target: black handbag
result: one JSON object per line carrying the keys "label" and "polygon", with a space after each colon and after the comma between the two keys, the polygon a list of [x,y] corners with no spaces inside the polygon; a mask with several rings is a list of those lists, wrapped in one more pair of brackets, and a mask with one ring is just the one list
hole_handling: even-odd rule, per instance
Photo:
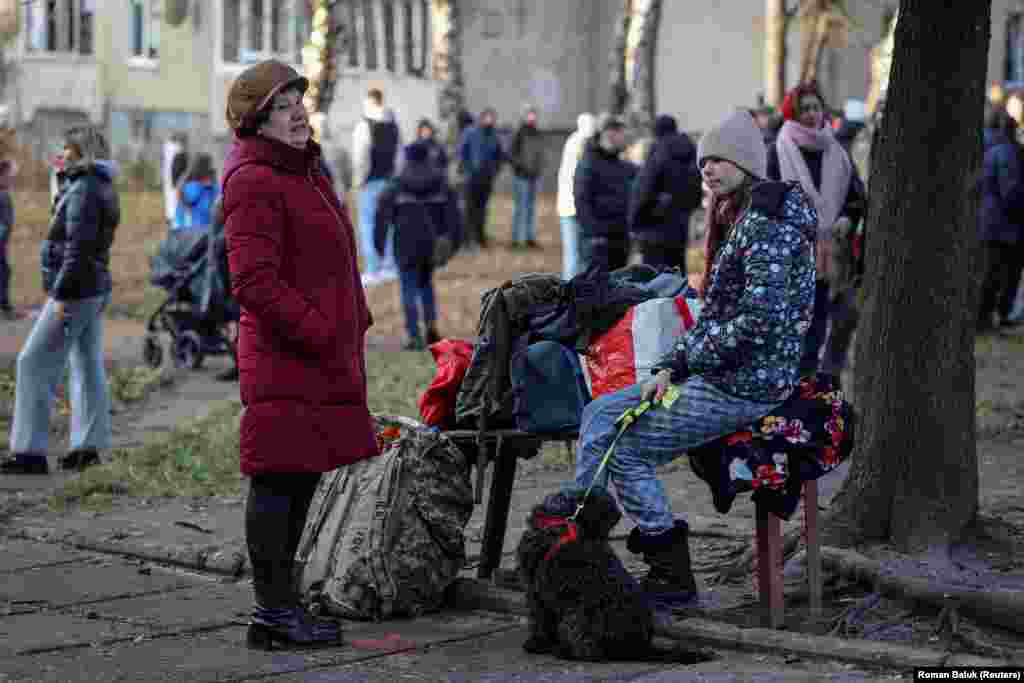
{"label": "black handbag", "polygon": [[40,259],[43,289],[47,293],[51,292],[56,282],[59,273],[63,264],[65,248],[65,241],[45,240],[41,243]]}

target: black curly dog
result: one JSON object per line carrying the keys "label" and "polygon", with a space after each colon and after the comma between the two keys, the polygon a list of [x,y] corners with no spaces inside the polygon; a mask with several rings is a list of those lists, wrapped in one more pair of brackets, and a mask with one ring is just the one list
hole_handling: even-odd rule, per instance
{"label": "black curly dog", "polygon": [[617,503],[606,490],[594,487],[575,521],[570,520],[585,492],[581,490],[567,490],[547,496],[542,504],[534,507],[517,548],[518,565],[530,612],[530,636],[523,646],[525,651],[536,654],[552,654],[566,659],[592,661],[618,660],[667,661],[678,663],[694,663],[708,659],[704,654],[684,650],[662,651],[653,647],[654,617],[652,606],[636,580],[629,574],[608,541],[609,535],[622,516]]}

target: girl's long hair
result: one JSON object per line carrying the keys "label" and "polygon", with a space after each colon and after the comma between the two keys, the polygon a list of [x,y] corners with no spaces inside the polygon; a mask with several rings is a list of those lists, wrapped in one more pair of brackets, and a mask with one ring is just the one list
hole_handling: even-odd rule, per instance
{"label": "girl's long hair", "polygon": [[703,298],[710,280],[711,273],[716,256],[734,224],[739,219],[749,203],[751,189],[753,182],[751,178],[747,177],[736,191],[724,196],[712,196],[707,210],[705,214],[705,242],[704,271],[698,289],[699,295]]}

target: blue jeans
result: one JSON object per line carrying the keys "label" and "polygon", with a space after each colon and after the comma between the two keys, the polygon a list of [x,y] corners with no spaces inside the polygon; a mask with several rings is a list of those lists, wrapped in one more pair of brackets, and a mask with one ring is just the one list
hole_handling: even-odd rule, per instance
{"label": "blue jeans", "polygon": [[[596,484],[608,488],[609,479],[613,482],[622,507],[644,534],[660,533],[674,527],[674,520],[669,499],[656,473],[656,467],[669,463],[689,450],[721,436],[730,434],[750,425],[777,407],[779,402],[764,403],[731,396],[696,375],[679,385],[680,395],[670,408],[654,407],[647,411],[626,430]],[[583,412],[576,466],[575,486],[586,487],[593,481],[601,460],[617,432],[616,419],[627,409],[639,404],[641,385],[637,384],[615,392],[603,395],[587,405]]]}
{"label": "blue jeans", "polygon": [[514,198],[513,233],[513,242],[519,244],[535,240],[535,202],[537,186],[537,180],[523,177],[516,175],[513,179]]}
{"label": "blue jeans", "polygon": [[72,412],[69,445],[71,449],[90,448],[101,450],[109,448],[111,438],[110,399],[104,363],[103,322],[102,314],[110,299],[110,294],[65,302],[65,317],[63,322],[57,318],[54,299],[48,299],[18,355],[14,414],[10,437],[10,450],[14,453],[47,453],[50,413],[65,367],[70,364],[70,384],[68,391]]}
{"label": "blue jeans", "polygon": [[562,257],[563,279],[570,280],[578,273],[579,255],[579,225],[576,216],[561,216],[560,221],[562,248]]}
{"label": "blue jeans", "polygon": [[379,196],[388,184],[389,179],[377,179],[368,181],[360,192],[359,201],[359,218],[360,248],[364,263],[364,273],[377,275],[385,269],[394,269],[393,242],[393,231],[389,231],[385,253],[382,258],[377,252],[374,245],[374,233],[377,208]]}
{"label": "blue jeans", "polygon": [[421,306],[425,326],[433,326],[437,319],[435,296],[432,278],[433,268],[428,264],[399,269],[400,294],[405,317],[407,335],[411,339],[420,337],[419,326],[419,315]]}

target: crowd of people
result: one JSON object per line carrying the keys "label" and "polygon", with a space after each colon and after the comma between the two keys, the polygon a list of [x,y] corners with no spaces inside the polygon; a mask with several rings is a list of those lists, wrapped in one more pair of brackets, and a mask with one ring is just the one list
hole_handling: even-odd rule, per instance
{"label": "crowd of people", "polygon": [[[352,140],[353,189],[358,195],[358,222],[353,225],[312,132],[303,99],[309,81],[287,65],[270,59],[249,67],[236,78],[228,93],[225,116],[235,137],[219,178],[209,153],[190,154],[185,137],[170,139],[165,158],[168,233],[224,230],[232,295],[242,307],[236,359],[244,409],[240,424],[240,471],[251,479],[244,521],[256,600],[249,629],[249,646],[269,649],[276,642],[311,645],[338,642],[338,623],[311,615],[298,600],[293,579],[295,551],[321,474],[377,454],[374,424],[368,408],[365,337],[373,322],[365,288],[397,278],[406,322],[405,349],[420,350],[440,339],[433,275],[459,249],[489,249],[488,204],[503,166],[511,167],[515,205],[511,237],[514,248],[536,249],[536,195],[548,161],[537,109],[525,106],[509,146],[499,137],[495,110],[461,116],[454,168],[431,120],[418,121],[415,139],[403,145],[397,119],[379,88],[368,91]],[[865,219],[866,190],[818,87],[805,83],[787,94],[779,115],[765,108],[733,111],[694,142],[670,115],[658,116],[643,164],[627,161],[628,125],[618,116],[582,114],[562,150],[557,177],[564,278],[626,266],[634,251],[645,265],[686,270],[692,213],[704,205],[704,255],[697,283],[704,305],[697,323],[656,366],[652,377],[589,403],[583,414],[575,476],[578,487],[593,485],[624,410],[644,399],[660,401],[673,386],[681,398],[643,415],[621,440],[600,484],[614,483],[624,509],[637,525],[627,545],[650,565],[644,589],[667,600],[691,600],[697,589],[690,563],[687,524],[674,516],[655,467],[685,451],[746,426],[777,408],[807,374],[825,373],[838,387],[855,324],[859,270],[836,266]],[[16,396],[9,457],[0,464],[3,473],[46,473],[51,401],[66,363],[71,365],[72,426],[65,469],[93,465],[110,442],[110,402],[103,362],[103,313],[111,297],[110,249],[121,217],[113,163],[104,136],[89,126],[65,133],[59,186],[41,262],[47,301],[18,357]],[[980,221],[987,257],[978,329],[1015,323],[1011,308],[1021,272],[1024,175],[1014,120],[995,111],[988,127]],[[8,168],[0,164],[0,242],[13,224]],[[11,306],[0,287],[0,310]],[[0,284],[6,284],[7,268],[0,263]]]}

